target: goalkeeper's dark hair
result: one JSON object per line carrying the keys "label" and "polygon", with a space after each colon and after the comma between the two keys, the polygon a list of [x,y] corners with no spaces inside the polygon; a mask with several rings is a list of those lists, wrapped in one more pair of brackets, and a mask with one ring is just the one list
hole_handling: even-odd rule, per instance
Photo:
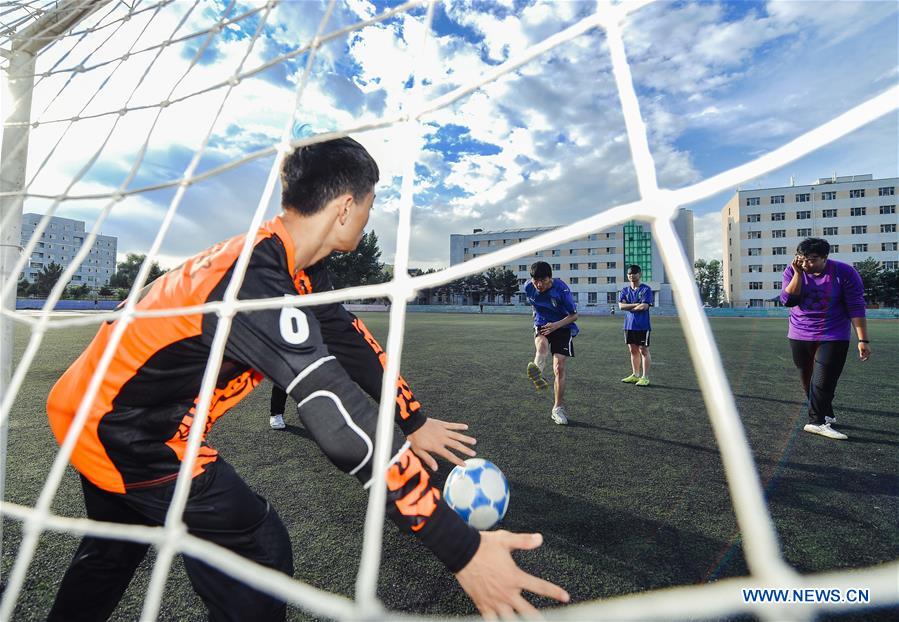
{"label": "goalkeeper's dark hair", "polygon": [[826,240],[819,238],[807,238],[797,245],[797,255],[805,257],[809,255],[817,255],[822,258],[828,256],[830,251],[830,245]]}
{"label": "goalkeeper's dark hair", "polygon": [[373,189],[379,178],[379,170],[375,161],[362,145],[348,136],[328,141],[300,147],[284,158],[281,168],[282,193],[281,202],[282,208],[293,209],[303,215],[312,215],[319,211],[329,202],[348,191],[357,201],[361,201]]}
{"label": "goalkeeper's dark hair", "polygon": [[541,280],[552,276],[552,270],[549,263],[542,261],[538,261],[531,264],[529,272],[531,277],[538,280]]}

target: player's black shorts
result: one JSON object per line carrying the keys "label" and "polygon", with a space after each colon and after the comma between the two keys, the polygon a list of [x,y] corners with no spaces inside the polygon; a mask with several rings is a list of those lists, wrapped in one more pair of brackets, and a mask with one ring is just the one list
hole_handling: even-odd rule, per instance
{"label": "player's black shorts", "polygon": [[625,343],[631,345],[639,345],[649,347],[650,343],[650,335],[651,331],[647,330],[625,330]]}
{"label": "player's black shorts", "polygon": [[[553,332],[547,336],[550,346],[550,350],[553,355],[558,354],[574,358],[573,339],[570,328],[566,326]],[[538,327],[535,326],[535,335],[539,334]]]}

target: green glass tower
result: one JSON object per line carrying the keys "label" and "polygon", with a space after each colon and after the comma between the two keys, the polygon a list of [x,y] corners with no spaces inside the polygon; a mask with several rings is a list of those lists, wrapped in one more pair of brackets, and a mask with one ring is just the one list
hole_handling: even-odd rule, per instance
{"label": "green glass tower", "polygon": [[624,263],[623,270],[625,275],[629,265],[635,264],[641,266],[642,276],[642,281],[647,282],[652,280],[652,235],[650,230],[644,231],[644,224],[629,220],[624,226]]}

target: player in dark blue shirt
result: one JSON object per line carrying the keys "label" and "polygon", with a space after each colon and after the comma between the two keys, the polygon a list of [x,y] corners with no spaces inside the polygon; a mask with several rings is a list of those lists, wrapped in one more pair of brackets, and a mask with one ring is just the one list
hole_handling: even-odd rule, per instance
{"label": "player in dark blue shirt", "polygon": [[[624,329],[625,333],[625,341],[629,348],[632,368],[632,374],[622,380],[622,382],[643,386],[648,386],[650,382],[648,377],[651,361],[649,349],[651,328],[649,310],[654,305],[654,296],[651,287],[640,282],[641,278],[641,268],[637,265],[629,265],[627,272],[628,284],[621,291],[619,295],[619,308],[625,311]],[[640,372],[642,360],[642,375]]]}
{"label": "player in dark blue shirt", "polygon": [[531,281],[525,285],[525,291],[528,302],[533,306],[534,324],[534,335],[536,352],[534,360],[528,364],[527,374],[537,389],[544,389],[549,385],[542,375],[548,354],[552,352],[553,362],[555,399],[551,417],[554,422],[561,425],[567,425],[568,419],[563,400],[566,380],[566,366],[568,358],[574,356],[573,339],[580,331],[574,322],[578,317],[577,308],[567,284],[560,279],[552,277],[551,265],[539,260],[530,267]]}

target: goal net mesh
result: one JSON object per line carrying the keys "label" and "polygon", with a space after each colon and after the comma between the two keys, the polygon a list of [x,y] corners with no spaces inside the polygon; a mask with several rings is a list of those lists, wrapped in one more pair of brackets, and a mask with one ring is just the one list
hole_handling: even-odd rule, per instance
{"label": "goal net mesh", "polygon": [[[672,284],[679,316],[720,451],[751,575],[709,584],[675,587],[546,610],[548,619],[690,619],[751,613],[763,619],[810,619],[825,609],[849,606],[825,602],[799,610],[769,603],[743,603],[738,594],[743,587],[844,588],[866,586],[879,596],[878,605],[897,602],[899,562],[863,569],[802,576],[784,560],[757,472],[712,333],[693,282],[693,272],[672,222],[678,209],[768,173],[897,109],[899,92],[896,86],[759,158],[677,190],[660,187],[622,33],[650,2],[598,2],[594,9],[479,74],[432,72],[442,55],[433,27],[434,3],[411,1],[378,13],[363,3],[317,5],[283,2],[237,4],[232,1],[19,2],[4,4],[2,46],[15,50],[25,25],[54,10],[86,14],[62,33],[30,29],[27,37],[41,46],[34,60],[8,55],[3,62],[4,80],[33,82],[30,99],[4,100],[5,132],[29,132],[4,155],[4,174],[16,159],[27,158],[27,175],[20,189],[3,188],[3,228],[12,227],[23,208],[44,213],[2,288],[7,301],[52,217],[66,207],[79,207],[94,223],[39,313],[27,316],[3,307],[4,319],[30,335],[2,396],[1,420],[5,430],[21,388],[48,332],[118,320],[110,341],[34,506],[2,501],[3,517],[22,522],[22,538],[0,602],[0,620],[11,618],[42,534],[47,531],[112,536],[151,544],[157,552],[141,618],[156,619],[174,557],[182,553],[204,559],[241,580],[316,615],[339,619],[396,616],[382,608],[376,596],[386,489],[385,476],[394,407],[392,397],[401,359],[407,302],[416,293],[633,219],[649,222]],[[396,166],[391,198],[397,218],[393,279],[386,283],[303,296],[247,301],[236,300],[252,248],[249,234],[224,300],[198,309],[220,317],[174,498],[163,528],[135,527],[60,516],[51,510],[77,437],[123,332],[135,318],[196,313],[198,307],[137,312],[138,294],[167,244],[192,223],[184,197],[220,183],[249,165],[268,172],[245,232],[256,231],[276,199],[280,157],[298,146],[349,135],[387,142]],[[238,312],[377,297],[390,298],[387,357],[377,438],[375,482],[370,490],[355,599],[324,591],[254,564],[186,532],[181,517],[232,318]],[[520,78],[564,45],[596,45],[607,56],[624,121],[639,198],[467,262],[419,277],[408,274],[417,163],[425,143],[428,123],[493,86]],[[119,217],[160,223],[127,300],[118,311],[73,317],[53,315],[54,308],[105,225]],[[329,108],[324,79],[328,69],[355,61],[346,56],[358,33],[368,30],[394,37],[395,55],[382,62],[408,63],[408,80],[401,102],[388,102],[379,114],[352,115]],[[148,154],[189,144],[162,166]],[[294,89],[291,98],[270,84],[279,76]],[[247,110],[254,110],[253,125],[234,130]],[[402,41],[384,25],[402,22]],[[8,471],[4,440],[0,483]]]}

